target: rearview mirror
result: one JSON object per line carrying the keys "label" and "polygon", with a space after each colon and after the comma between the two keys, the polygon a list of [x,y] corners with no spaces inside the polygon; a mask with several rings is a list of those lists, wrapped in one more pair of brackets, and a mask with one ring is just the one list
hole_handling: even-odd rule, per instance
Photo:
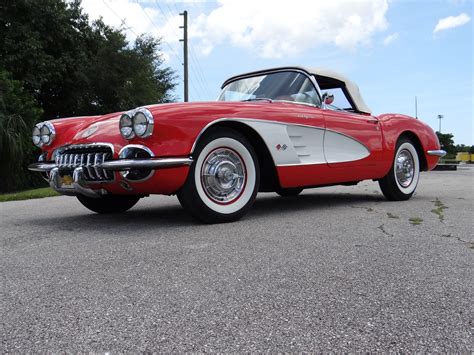
{"label": "rearview mirror", "polygon": [[334,100],[334,96],[333,94],[325,93],[324,93],[322,98],[325,105],[330,105],[332,104]]}

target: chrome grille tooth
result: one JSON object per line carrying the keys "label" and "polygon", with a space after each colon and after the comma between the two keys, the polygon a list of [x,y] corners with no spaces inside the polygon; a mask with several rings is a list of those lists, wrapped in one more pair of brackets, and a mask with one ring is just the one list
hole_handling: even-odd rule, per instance
{"label": "chrome grille tooth", "polygon": [[[109,179],[107,173],[107,171],[101,168],[102,173],[104,177],[104,178],[108,180]],[[101,161],[102,163],[106,161],[107,153],[108,152],[106,152],[102,154],[102,161]]]}
{"label": "chrome grille tooth", "polygon": [[94,169],[96,174],[99,179],[102,179],[101,168],[99,168],[100,160],[100,155],[97,153],[96,152],[94,159]]}
{"label": "chrome grille tooth", "polygon": [[95,176],[93,175],[91,165],[92,167],[92,162],[91,162],[93,154],[92,153],[88,153],[87,155],[87,159],[86,168],[88,172],[89,176],[92,180],[95,180]]}

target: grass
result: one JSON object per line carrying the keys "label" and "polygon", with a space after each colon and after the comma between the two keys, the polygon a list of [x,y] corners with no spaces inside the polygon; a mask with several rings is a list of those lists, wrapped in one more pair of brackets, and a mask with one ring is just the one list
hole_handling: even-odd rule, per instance
{"label": "grass", "polygon": [[57,196],[61,195],[49,187],[44,188],[40,188],[36,189],[28,190],[12,193],[0,194],[0,202],[15,201],[22,200],[33,199]]}
{"label": "grass", "polygon": [[442,203],[437,197],[436,200],[432,201],[435,205],[436,208],[431,210],[431,212],[437,215],[439,219],[440,223],[444,221],[444,209],[445,209],[449,208]]}
{"label": "grass", "polygon": [[422,224],[423,220],[421,217],[411,217],[413,218],[409,218],[409,222],[413,225],[418,225]]}

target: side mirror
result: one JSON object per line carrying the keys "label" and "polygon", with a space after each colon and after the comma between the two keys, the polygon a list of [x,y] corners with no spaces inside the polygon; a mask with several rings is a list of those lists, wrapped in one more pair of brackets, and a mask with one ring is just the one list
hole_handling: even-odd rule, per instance
{"label": "side mirror", "polygon": [[322,97],[323,101],[325,105],[330,105],[332,104],[334,100],[334,96],[333,94],[325,93],[324,93]]}

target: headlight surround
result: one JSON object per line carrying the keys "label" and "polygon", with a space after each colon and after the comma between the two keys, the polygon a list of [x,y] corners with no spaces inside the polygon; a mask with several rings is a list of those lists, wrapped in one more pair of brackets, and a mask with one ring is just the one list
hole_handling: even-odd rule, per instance
{"label": "headlight surround", "polygon": [[135,137],[135,133],[133,129],[133,122],[129,114],[123,114],[120,118],[119,126],[121,135],[126,139],[132,139]]}
{"label": "headlight surround", "polygon": [[41,147],[42,145],[40,127],[42,126],[36,125],[35,125],[34,129],[33,127],[32,138],[33,144],[38,147]]}
{"label": "headlight surround", "polygon": [[46,145],[47,146],[51,145],[55,138],[56,132],[53,124],[47,121],[48,122],[43,122],[36,125],[33,130],[32,135],[32,139],[34,144],[39,147]]}
{"label": "headlight surround", "polygon": [[125,113],[121,116],[119,126],[121,134],[124,138],[129,140],[135,138],[135,137],[146,138],[152,135],[154,126],[154,121],[152,113],[148,109],[144,108],[141,108]]}

